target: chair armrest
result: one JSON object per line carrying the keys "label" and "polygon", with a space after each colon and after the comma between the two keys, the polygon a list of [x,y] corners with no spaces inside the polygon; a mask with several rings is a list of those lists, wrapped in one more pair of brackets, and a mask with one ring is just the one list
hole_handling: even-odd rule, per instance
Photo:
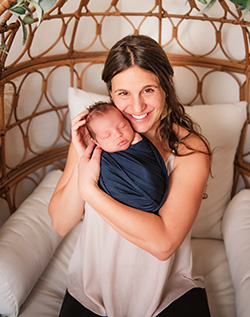
{"label": "chair armrest", "polygon": [[250,290],[250,189],[244,189],[235,196],[229,203],[224,215],[222,223],[222,229],[226,251],[229,263],[230,270],[235,291],[236,305],[237,317],[249,316],[250,308],[250,302],[249,298]]}

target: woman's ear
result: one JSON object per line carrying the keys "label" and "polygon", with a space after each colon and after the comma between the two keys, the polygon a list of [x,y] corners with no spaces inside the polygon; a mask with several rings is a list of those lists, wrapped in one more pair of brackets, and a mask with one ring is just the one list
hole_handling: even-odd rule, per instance
{"label": "woman's ear", "polygon": [[161,120],[162,120],[167,116],[168,112],[168,107],[167,103],[165,103],[161,116]]}

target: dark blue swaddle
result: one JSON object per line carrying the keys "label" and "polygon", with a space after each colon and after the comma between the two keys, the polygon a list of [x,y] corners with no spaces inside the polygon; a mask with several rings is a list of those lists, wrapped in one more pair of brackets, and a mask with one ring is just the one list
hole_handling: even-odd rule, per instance
{"label": "dark blue swaddle", "polygon": [[141,210],[149,212],[157,213],[158,211],[165,201],[167,196],[169,181],[167,170],[165,164],[161,155],[152,143],[144,136],[142,140],[135,144],[130,146],[127,150],[110,153],[102,151],[101,160],[101,168],[99,181],[99,185],[101,189],[118,201],[122,203]]}

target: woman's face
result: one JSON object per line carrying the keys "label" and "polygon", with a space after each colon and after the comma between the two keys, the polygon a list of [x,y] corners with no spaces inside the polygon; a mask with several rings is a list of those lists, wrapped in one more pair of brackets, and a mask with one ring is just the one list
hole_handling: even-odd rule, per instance
{"label": "woman's face", "polygon": [[159,83],[158,77],[153,73],[137,66],[133,66],[114,76],[111,82],[111,96],[118,109],[127,117],[135,131],[145,134],[145,135],[155,133],[156,129],[159,125],[161,116],[165,103],[166,95]]}

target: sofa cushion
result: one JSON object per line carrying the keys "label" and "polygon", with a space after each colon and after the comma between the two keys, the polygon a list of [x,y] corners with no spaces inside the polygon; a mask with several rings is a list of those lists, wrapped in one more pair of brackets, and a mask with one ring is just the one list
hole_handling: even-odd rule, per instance
{"label": "sofa cushion", "polygon": [[20,309],[20,316],[25,317],[29,317],[33,316],[38,317],[53,317],[58,316],[66,290],[67,284],[67,280],[68,264],[80,231],[81,225],[82,223],[79,224],[65,236],[55,252],[46,269],[40,277],[32,291],[32,292]]}
{"label": "sofa cushion", "polygon": [[244,189],[237,194],[230,202],[225,212],[222,224],[223,235],[232,278],[235,291],[235,297],[237,312],[237,316],[244,317],[249,316],[250,308],[250,302],[249,298],[250,290],[250,189]]}
{"label": "sofa cushion", "polygon": [[5,223],[0,230],[0,252],[1,256],[0,267],[0,314],[10,316],[17,316],[21,305],[29,294],[50,260],[62,238],[51,228],[51,220],[48,213],[48,203],[60,176],[62,172],[58,170],[48,173],[43,180],[30,196],[26,199],[18,209]]}
{"label": "sofa cushion", "polygon": [[221,224],[224,212],[231,198],[231,192],[233,183],[234,165],[234,160],[239,141],[242,128],[247,117],[246,102],[242,102],[227,104],[200,105],[189,107],[185,107],[186,111],[192,118],[196,122],[200,125],[203,134],[208,140],[213,151],[212,166],[212,175],[209,177],[206,190],[208,198],[203,200],[201,206],[200,210],[193,227],[192,234],[193,237],[208,238],[222,238]]}
{"label": "sofa cushion", "polygon": [[205,289],[206,289],[211,316],[216,317],[236,317],[234,291],[229,269],[227,257],[224,244],[222,240],[210,239],[192,239],[193,260],[194,266],[194,270],[198,275],[202,275],[205,280]]}
{"label": "sofa cushion", "polygon": [[110,101],[110,97],[109,96],[85,91],[77,88],[71,87],[68,90],[68,103],[70,112],[70,116],[71,120],[78,114],[91,105],[96,102],[100,101],[104,101],[108,102]]}

